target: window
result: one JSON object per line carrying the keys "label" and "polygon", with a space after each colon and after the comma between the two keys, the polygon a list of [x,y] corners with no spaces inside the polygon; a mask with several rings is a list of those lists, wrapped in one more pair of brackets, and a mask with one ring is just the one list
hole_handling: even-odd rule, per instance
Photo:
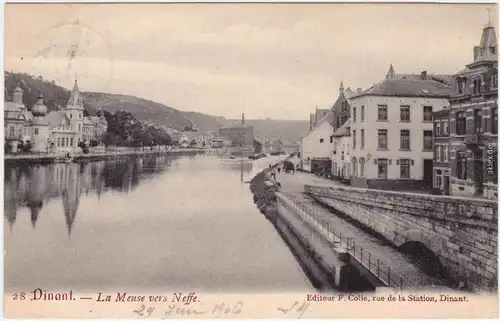
{"label": "window", "polygon": [[353,140],[353,144],[352,142],[353,149],[356,149],[356,130],[353,130],[352,138]]}
{"label": "window", "polygon": [[37,135],[38,135],[39,131],[38,128],[34,128],[34,134]]}
{"label": "window", "polygon": [[473,80],[473,94],[480,94],[481,92],[481,79],[479,78],[477,78]]}
{"label": "window", "polygon": [[387,175],[388,167],[387,159],[378,159],[377,162],[378,174],[378,178],[381,179],[387,179]]}
{"label": "window", "polygon": [[497,88],[498,86],[498,76],[497,74],[493,74],[492,77],[492,81],[491,79],[492,85],[491,87],[493,88]]}
{"label": "window", "polygon": [[378,121],[386,121],[388,120],[387,109],[387,105],[378,105]]}
{"label": "window", "polygon": [[401,130],[400,135],[400,149],[403,150],[410,150],[410,131],[408,130]]}
{"label": "window", "polygon": [[442,124],[442,129],[443,127],[442,133],[444,136],[448,136],[449,134],[449,126],[448,121],[445,120]]}
{"label": "window", "polygon": [[433,138],[432,131],[428,131],[426,130],[424,131],[423,132],[423,150],[428,151],[432,151],[433,147]]}
{"label": "window", "polygon": [[444,146],[443,149],[442,161],[447,162],[448,162],[449,157],[448,154],[448,146]]}
{"label": "window", "polygon": [[459,135],[465,135],[466,133],[466,119],[465,112],[457,112],[455,116],[456,120],[456,134]]}
{"label": "window", "polygon": [[491,119],[491,131],[493,134],[497,134],[498,132],[498,111],[497,107],[493,107],[491,111],[492,116]]}
{"label": "window", "polygon": [[330,143],[333,143],[333,136],[334,135],[330,136]]}
{"label": "window", "polygon": [[406,105],[402,105],[401,107],[400,105],[400,121],[403,122],[409,122],[410,120],[410,106]]}
{"label": "window", "polygon": [[353,121],[355,124],[356,120],[356,107],[353,107]]}
{"label": "window", "polygon": [[356,157],[353,157],[351,163],[352,163],[353,175],[357,177],[358,176],[357,169],[357,165],[358,165]]}
{"label": "window", "polygon": [[70,119],[72,119],[72,114],[70,114]]}
{"label": "window", "polygon": [[64,147],[65,145],[65,140],[64,136],[61,140],[61,147]]}
{"label": "window", "polygon": [[435,125],[435,136],[437,137],[441,136],[441,122],[436,122]]}
{"label": "window", "polygon": [[78,131],[81,131],[81,124],[78,124]]}
{"label": "window", "polygon": [[10,137],[14,137],[15,135],[15,130],[14,126],[11,126],[9,130],[9,135]]}
{"label": "window", "polygon": [[437,145],[435,147],[434,159],[437,161],[441,161],[441,146]]}
{"label": "window", "polygon": [[324,141],[324,139],[322,138],[320,138],[320,143],[323,143]]}
{"label": "window", "polygon": [[482,131],[482,117],[481,113],[479,109],[474,109],[474,114],[473,112],[474,118],[474,132],[477,133],[481,133]]}
{"label": "window", "polygon": [[360,158],[359,161],[360,166],[359,167],[359,171],[360,173],[359,177],[364,177],[365,175],[365,162],[364,158]]}
{"label": "window", "polygon": [[435,177],[434,187],[439,188],[441,188],[442,184],[442,172],[441,170],[437,170],[436,169],[435,174],[436,172]]}
{"label": "window", "polygon": [[465,152],[458,152],[457,155],[456,164],[457,174],[457,178],[464,180],[468,179],[467,178],[467,156]]}
{"label": "window", "polygon": [[403,179],[410,179],[410,160],[408,159],[401,159],[400,162],[400,177]]}
{"label": "window", "polygon": [[464,94],[465,92],[465,80],[461,79],[462,80],[458,80],[457,83],[458,93],[460,94]]}
{"label": "window", "polygon": [[69,146],[69,138],[67,137],[65,138],[66,142],[66,146]]}
{"label": "window", "polygon": [[378,130],[378,148],[381,149],[387,149],[388,145],[387,132],[387,130]]}
{"label": "window", "polygon": [[364,129],[361,129],[361,144],[360,148],[363,149],[364,149],[365,140]]}
{"label": "window", "polygon": [[433,107],[431,106],[423,106],[423,121],[432,121],[432,113]]}
{"label": "window", "polygon": [[74,144],[74,140],[72,137],[70,140],[70,146],[73,146]]}
{"label": "window", "polygon": [[361,106],[361,122],[365,121],[364,120],[364,116],[365,117],[364,113],[365,109],[364,106],[365,105]]}

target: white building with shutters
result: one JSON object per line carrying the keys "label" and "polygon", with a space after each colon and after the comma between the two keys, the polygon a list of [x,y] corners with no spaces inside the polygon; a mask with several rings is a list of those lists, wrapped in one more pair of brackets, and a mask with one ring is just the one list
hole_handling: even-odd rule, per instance
{"label": "white building with shutters", "polygon": [[450,80],[450,76],[427,75],[426,71],[418,75],[407,75],[395,74],[392,64],[385,79],[377,84],[350,98],[351,108],[351,184],[362,187],[389,189],[417,189],[432,186],[433,166],[433,123],[432,112],[441,110],[449,107],[448,97],[451,93],[451,88],[448,84]]}

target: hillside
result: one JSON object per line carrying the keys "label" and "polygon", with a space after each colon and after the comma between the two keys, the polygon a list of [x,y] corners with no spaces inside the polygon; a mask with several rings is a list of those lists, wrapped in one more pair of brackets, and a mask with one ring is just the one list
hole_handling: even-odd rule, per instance
{"label": "hillside", "polygon": [[[222,127],[241,121],[227,119],[223,117],[218,117],[195,112],[184,112],[159,103],[144,99],[126,95],[91,92],[82,92],[84,107],[88,113],[93,114],[102,108],[111,113],[121,110],[128,111],[137,119],[159,125],[169,126],[176,129],[181,130],[187,125],[193,125],[200,131],[215,131]],[[28,74],[4,72],[5,84],[5,96],[7,100],[11,100],[13,91],[19,81],[24,91],[24,102],[29,110],[36,101],[36,97],[39,92],[43,93],[48,110],[54,110],[61,106],[65,106],[71,91],[58,85],[54,81],[46,80],[41,77],[34,77]],[[259,120],[245,119],[246,123],[254,126],[255,136],[259,138],[267,137],[295,141],[308,131],[308,121],[269,120]]]}

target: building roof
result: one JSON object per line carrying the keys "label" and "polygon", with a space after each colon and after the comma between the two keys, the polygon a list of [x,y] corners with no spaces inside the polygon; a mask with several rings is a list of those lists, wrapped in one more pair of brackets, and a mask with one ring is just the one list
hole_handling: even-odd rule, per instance
{"label": "building roof", "polygon": [[332,135],[336,137],[348,136],[350,133],[350,132],[349,128],[351,123],[351,119],[350,118]]}
{"label": "building roof", "polygon": [[381,96],[415,97],[427,97],[446,98],[451,96],[452,90],[450,86],[431,80],[411,80],[387,79],[379,83],[364,91],[360,94],[355,97],[370,95]]}
{"label": "building roof", "polygon": [[471,64],[475,64],[481,62],[494,62],[498,61],[497,50],[497,43],[495,29],[489,22],[483,29],[479,46],[474,47],[474,62]]}
{"label": "building roof", "polygon": [[343,93],[347,100],[348,100],[353,97],[357,95],[357,93],[353,91],[349,88],[348,89],[343,92]]}
{"label": "building roof", "polygon": [[324,110],[329,112],[321,118],[318,122],[318,127],[322,122],[326,121],[332,125],[334,124],[334,117],[333,113],[330,109]]}
{"label": "building roof", "polygon": [[46,115],[48,122],[48,123],[51,128],[60,127],[63,122],[69,122],[69,119],[64,111],[51,111]]}
{"label": "building roof", "polygon": [[11,102],[4,102],[4,111],[20,111],[20,107],[19,104],[18,104]]}

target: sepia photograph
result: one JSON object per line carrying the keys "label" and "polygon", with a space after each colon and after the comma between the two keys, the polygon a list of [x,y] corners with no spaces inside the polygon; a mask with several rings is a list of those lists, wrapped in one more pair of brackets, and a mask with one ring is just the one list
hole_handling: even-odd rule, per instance
{"label": "sepia photograph", "polygon": [[4,8],[3,190],[4,204],[4,316],[11,318],[382,318],[498,318],[498,44],[498,8],[496,3],[181,3],[81,3],[5,3]]}

